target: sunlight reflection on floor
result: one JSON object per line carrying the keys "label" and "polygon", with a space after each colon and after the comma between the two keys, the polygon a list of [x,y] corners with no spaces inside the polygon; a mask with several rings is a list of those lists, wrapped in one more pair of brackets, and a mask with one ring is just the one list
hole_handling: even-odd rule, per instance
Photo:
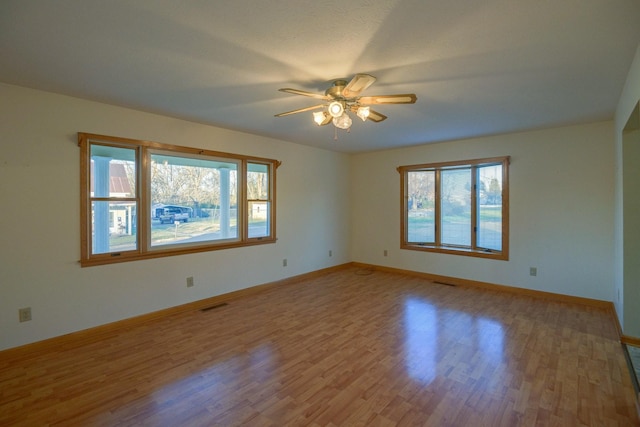
{"label": "sunlight reflection on floor", "polygon": [[[447,319],[451,318],[451,310],[441,309],[427,301],[414,298],[410,298],[405,301],[404,323],[405,331],[405,363],[408,375],[425,384],[431,383],[438,374],[437,369],[438,361],[445,357],[451,357],[456,355],[447,354],[446,348],[452,348],[451,343],[440,343],[439,339],[452,336],[445,333],[447,328]],[[499,365],[503,362],[504,354],[504,332],[503,327],[498,321],[483,317],[466,316],[458,311],[454,311],[458,322],[465,322],[463,329],[469,333],[458,336],[457,343],[464,344],[468,354],[460,355],[464,358],[480,357],[487,364],[495,366]],[[460,328],[459,323],[455,328]]]}
{"label": "sunlight reflection on floor", "polygon": [[405,362],[408,374],[412,377],[426,384],[431,383],[436,375],[436,358],[438,350],[438,330],[437,307],[423,301],[411,298],[405,302],[405,320],[406,352]]}

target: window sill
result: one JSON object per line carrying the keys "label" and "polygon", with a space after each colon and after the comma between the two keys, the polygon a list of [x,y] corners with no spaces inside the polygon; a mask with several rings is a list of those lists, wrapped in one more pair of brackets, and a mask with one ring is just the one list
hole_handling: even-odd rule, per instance
{"label": "window sill", "polygon": [[88,259],[81,259],[80,262],[81,267],[87,267],[151,259],[196,253],[207,252],[226,249],[267,244],[276,243],[277,239],[264,237],[243,242],[235,242],[216,245],[200,246],[191,247],[187,248],[175,249],[155,250],[143,253],[135,251],[118,253],[111,253],[102,255],[94,256]]}
{"label": "window sill", "polygon": [[429,252],[448,254],[482,258],[506,261],[508,261],[508,254],[504,251],[480,250],[475,250],[468,248],[438,246],[425,244],[401,244],[401,249]]}

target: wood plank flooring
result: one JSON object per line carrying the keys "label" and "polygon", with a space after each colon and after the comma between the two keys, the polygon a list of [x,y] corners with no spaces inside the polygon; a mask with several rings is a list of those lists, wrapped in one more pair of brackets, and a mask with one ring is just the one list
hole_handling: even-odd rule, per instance
{"label": "wood plank flooring", "polygon": [[479,289],[440,285],[421,278],[349,267],[321,277],[269,289],[258,294],[233,300],[215,309],[178,314],[115,333],[98,340],[16,360],[0,359],[0,426],[135,426],[407,426],[639,426],[630,376],[611,314],[605,309]]}

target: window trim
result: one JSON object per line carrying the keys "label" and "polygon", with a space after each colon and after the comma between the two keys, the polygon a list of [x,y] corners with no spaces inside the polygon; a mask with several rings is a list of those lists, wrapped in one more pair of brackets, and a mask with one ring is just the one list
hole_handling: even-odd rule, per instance
{"label": "window trim", "polygon": [[[78,132],[78,145],[80,149],[80,234],[81,238],[80,245],[81,252],[80,263],[82,267],[157,258],[271,243],[276,243],[276,170],[281,165],[281,161],[266,158],[227,153],[223,152],[134,139]],[[191,245],[178,244],[161,247],[151,245],[150,155],[159,151],[183,155],[233,161],[239,163],[238,171],[237,220],[238,238]],[[137,247],[132,250],[92,254],[92,242],[91,205],[93,200],[119,201],[121,198],[99,198],[91,197],[91,147],[94,143],[100,145],[133,149],[136,154],[136,187],[134,197],[125,199],[137,202]],[[268,236],[248,238],[248,220],[245,216],[248,205],[246,183],[247,167],[249,163],[263,164],[268,166],[270,219],[268,226]]]}
{"label": "window trim", "polygon": [[[505,261],[509,259],[509,193],[508,170],[510,162],[510,156],[488,158],[401,166],[397,168],[400,175],[400,209],[401,223],[400,248],[402,249],[486,258]],[[471,173],[471,184],[474,191],[471,191],[471,247],[441,244],[441,231],[438,225],[441,219],[440,180],[440,171],[444,170],[467,169],[469,168],[476,173]],[[485,166],[498,165],[502,165],[502,227],[501,234],[502,242],[500,251],[482,248],[477,246],[477,168]],[[408,206],[409,202],[407,173],[422,170],[435,170],[435,183],[436,199],[434,208],[435,214],[435,243],[422,243],[408,242]]]}

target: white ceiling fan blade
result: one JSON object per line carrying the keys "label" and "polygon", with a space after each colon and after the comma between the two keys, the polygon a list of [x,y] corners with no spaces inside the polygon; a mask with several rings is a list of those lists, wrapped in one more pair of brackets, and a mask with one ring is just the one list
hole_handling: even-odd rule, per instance
{"label": "white ceiling fan blade", "polygon": [[274,117],[280,117],[298,113],[312,110],[325,107],[324,103],[319,105],[317,105],[303,108],[290,111],[281,113],[274,115]]}
{"label": "white ceiling fan blade", "polygon": [[345,87],[342,92],[342,95],[346,98],[352,98],[357,96],[371,85],[376,81],[376,77],[366,74],[356,74],[351,80]]}
{"label": "white ceiling fan blade", "polygon": [[369,111],[368,120],[370,120],[377,123],[387,119],[387,116],[373,110],[371,110]]}
{"label": "white ceiling fan blade", "polygon": [[416,102],[417,98],[415,94],[396,94],[394,95],[387,95],[365,96],[359,98],[357,102],[364,105],[385,104],[412,104]]}
{"label": "white ceiling fan blade", "polygon": [[310,92],[297,89],[289,88],[280,88],[279,91],[293,94],[305,96],[314,98],[318,99],[327,100],[329,99],[329,97],[323,94]]}

